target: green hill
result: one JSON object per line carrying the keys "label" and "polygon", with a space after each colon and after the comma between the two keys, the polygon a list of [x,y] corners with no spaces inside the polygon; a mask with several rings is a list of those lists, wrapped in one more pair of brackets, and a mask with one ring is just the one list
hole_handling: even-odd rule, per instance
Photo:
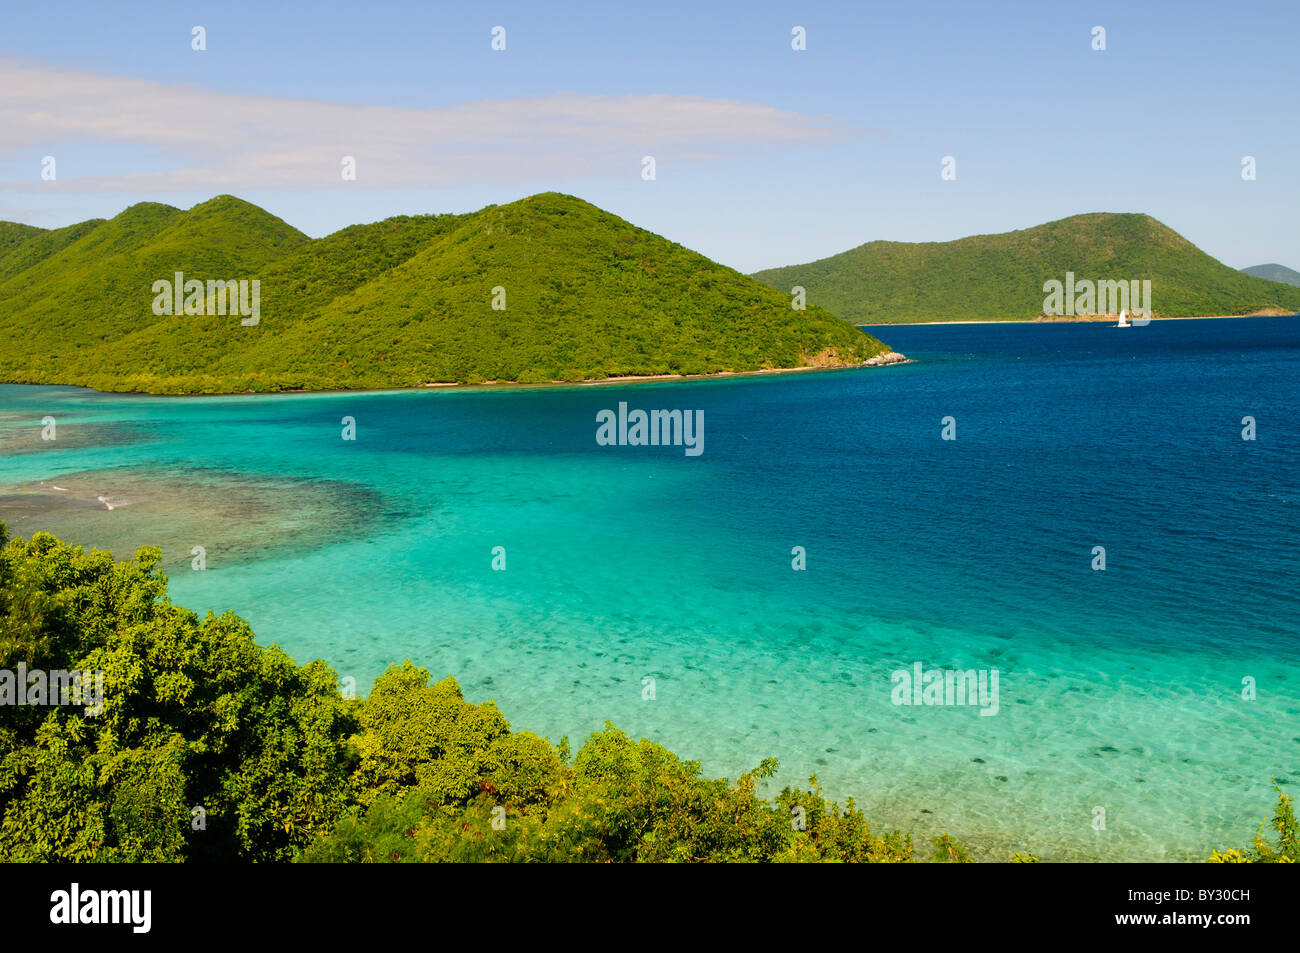
{"label": "green hill", "polygon": [[1292,269],[1278,264],[1263,264],[1240,269],[1243,273],[1252,276],[1300,287],[1300,273]]}
{"label": "green hill", "polygon": [[754,277],[787,293],[794,285],[805,287],[809,299],[860,325],[953,320],[1033,319],[1044,310],[1044,282],[1054,279],[1063,283],[1068,270],[1078,279],[1126,281],[1150,279],[1154,315],[1159,316],[1232,315],[1275,309],[1286,312],[1300,312],[1300,290],[1254,277],[1222,264],[1155,219],[1145,214],[1091,213],[1007,233],[973,236],[948,242],[914,243],[876,241],[812,263],[759,271]]}
{"label": "green hill", "polygon": [[[0,282],[0,332],[8,343],[0,356],[0,379],[49,383],[81,383],[98,370],[97,355],[109,344],[138,336],[155,324],[174,326],[184,319],[154,315],[152,283],[182,270],[196,277],[224,278],[255,275],[271,262],[309,241],[306,236],[255,206],[230,197],[219,197],[185,212],[154,202],[135,205],[109,221],[74,226],[59,238],[44,238],[50,243],[33,263]],[[15,247],[0,260],[0,268],[7,267],[23,250]],[[203,363],[202,353],[186,355],[185,360]],[[27,244],[41,241],[44,236],[34,236]]]}
{"label": "green hill", "polygon": [[[59,229],[46,230],[5,222],[0,224],[0,282],[28,269],[76,241],[103,223],[104,219],[94,219]],[[12,241],[6,241],[6,235],[12,236]]]}
{"label": "green hill", "polygon": [[[9,343],[0,355],[0,381],[80,384],[106,390],[184,393],[399,387],[441,382],[585,380],[627,375],[688,374],[794,367],[856,365],[889,349],[818,306],[795,312],[790,297],[571,196],[547,193],[464,215],[399,217],[312,240],[258,207],[226,195],[186,211],[150,203],[135,205],[116,217],[52,232],[0,222],[0,332]],[[260,283],[260,323],[248,327],[230,315],[154,315],[152,284],[177,272],[201,280],[257,279]],[[494,288],[505,288],[505,310],[493,309]]]}
{"label": "green hill", "polygon": [[0,262],[3,262],[12,250],[25,244],[35,237],[42,234],[48,234],[48,231],[32,226],[10,222],[0,222]]}

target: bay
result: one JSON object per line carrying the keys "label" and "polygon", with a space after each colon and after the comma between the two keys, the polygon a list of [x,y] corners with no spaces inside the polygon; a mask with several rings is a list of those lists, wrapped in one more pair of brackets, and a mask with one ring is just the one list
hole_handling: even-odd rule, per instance
{"label": "bay", "polygon": [[[782,763],[775,787],[816,776],[828,795],[856,798],[876,826],[955,835],[990,859],[1028,848],[1045,859],[1184,860],[1248,842],[1275,802],[1270,775],[1294,796],[1300,779],[1300,621],[1294,541],[1300,528],[1300,318],[1156,321],[1142,329],[1078,323],[897,326],[869,330],[914,360],[902,366],[769,377],[591,387],[176,398],[100,394],[76,388],[0,385],[0,516],[18,536],[42,529],[127,556],[139,545],[161,545],[173,601],[201,612],[233,610],[300,661],[321,657],[362,690],[386,665],[409,658],[439,676],[454,674],[472,700],[495,699],[515,727],[578,743],[607,719],[731,778],[773,755]],[[927,668],[999,670],[1000,708],[893,705],[891,674],[920,662]],[[703,411],[705,451],[597,444],[597,414],[617,407]],[[44,417],[56,418],[56,440],[40,439]],[[1256,419],[1257,440],[1241,439],[1245,416]],[[1106,571],[1093,570],[1094,546],[1106,548]],[[192,570],[193,546],[204,548],[207,569]],[[795,546],[805,548],[807,570],[792,570]],[[355,419],[356,440],[343,440],[344,416]],[[943,418],[953,418],[956,440],[941,439]],[[493,570],[494,548],[503,547],[506,570]]]}

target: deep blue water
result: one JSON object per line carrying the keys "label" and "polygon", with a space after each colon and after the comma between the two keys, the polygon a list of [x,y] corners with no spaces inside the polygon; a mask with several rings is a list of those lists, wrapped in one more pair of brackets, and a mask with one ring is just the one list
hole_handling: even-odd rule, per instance
{"label": "deep blue water", "polygon": [[[233,608],[300,660],[321,656],[364,688],[386,664],[406,658],[458,678],[472,699],[494,698],[515,726],[577,741],[607,720],[663,743],[712,774],[732,776],[775,754],[784,784],[816,774],[829,795],[854,796],[878,825],[965,837],[995,858],[1028,847],[1045,858],[1184,859],[1247,843],[1274,803],[1270,774],[1294,795],[1300,785],[1300,616],[1294,543],[1300,523],[1300,318],[1167,321],[1123,330],[1096,323],[897,326],[872,330],[915,363],[874,369],[702,382],[516,391],[436,392],[177,399],[102,395],[74,388],[0,386],[0,517],[22,534],[40,527],[125,553],[143,543],[162,543],[174,600],[198,610]],[[623,401],[632,408],[704,410],[705,451],[596,445],[596,413]],[[1000,709],[893,705],[891,672],[914,665],[1000,671]],[[39,440],[44,415],[58,419],[58,440]],[[193,544],[206,546],[208,569],[189,568]],[[357,440],[340,440],[342,416],[356,418]],[[807,571],[791,570],[792,547],[806,548]],[[1243,416],[1256,418],[1257,440],[1242,440]],[[507,551],[505,572],[491,570],[493,546]],[[1105,547],[1106,571],[1093,570],[1093,547]],[[941,440],[942,419],[951,416],[957,439]]]}

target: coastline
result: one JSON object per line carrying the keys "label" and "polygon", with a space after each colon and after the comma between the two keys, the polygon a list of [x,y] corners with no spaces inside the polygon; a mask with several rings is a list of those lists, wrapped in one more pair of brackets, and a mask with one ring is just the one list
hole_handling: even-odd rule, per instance
{"label": "coastline", "polygon": [[216,393],[157,393],[146,391],[102,391],[88,385],[22,381],[0,380],[0,384],[23,386],[77,387],[103,394],[163,398],[206,398],[291,395],[327,395],[399,393],[417,391],[517,391],[691,381],[787,375],[815,372],[842,371],[914,362],[899,352],[891,350],[874,356],[863,363],[809,365],[785,368],[767,368],[749,371],[725,371],[707,374],[634,375],[578,380],[559,380],[531,383],[503,381],[486,381],[475,384],[455,382],[432,382],[402,387],[339,389],[290,389],[270,391],[235,391]]}
{"label": "coastline", "polygon": [[481,388],[488,389],[508,388],[512,389],[588,387],[643,383],[705,380],[784,375],[828,371],[840,371],[905,363],[912,363],[911,359],[898,352],[892,350],[875,356],[860,364],[841,364],[809,365],[786,368],[769,368],[750,371],[725,371],[707,374],[685,374],[631,375],[570,381],[554,381],[535,384],[521,384],[510,382],[487,381],[472,385],[453,383],[427,383],[415,388],[401,388],[401,390],[442,388],[473,389]]}

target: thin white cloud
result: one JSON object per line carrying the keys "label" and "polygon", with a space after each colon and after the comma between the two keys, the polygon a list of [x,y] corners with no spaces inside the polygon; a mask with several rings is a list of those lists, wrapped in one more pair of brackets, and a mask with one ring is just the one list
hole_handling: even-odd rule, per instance
{"label": "thin white cloud", "polygon": [[[639,173],[640,156],[653,154],[658,162],[708,159],[754,147],[812,145],[862,135],[829,121],[750,102],[689,96],[558,94],[534,98],[483,101],[423,109],[225,93],[199,87],[73,70],[0,56],[0,159],[32,158],[32,180],[0,182],[3,189],[87,192],[225,191],[259,189],[311,189],[342,185],[367,188],[435,188],[455,185]],[[49,183],[39,179],[39,157],[70,147],[82,154],[86,145],[126,146],[139,155],[140,168],[121,175],[116,159],[113,174],[86,174]],[[342,156],[356,157],[357,181],[343,184],[340,173]]]}

